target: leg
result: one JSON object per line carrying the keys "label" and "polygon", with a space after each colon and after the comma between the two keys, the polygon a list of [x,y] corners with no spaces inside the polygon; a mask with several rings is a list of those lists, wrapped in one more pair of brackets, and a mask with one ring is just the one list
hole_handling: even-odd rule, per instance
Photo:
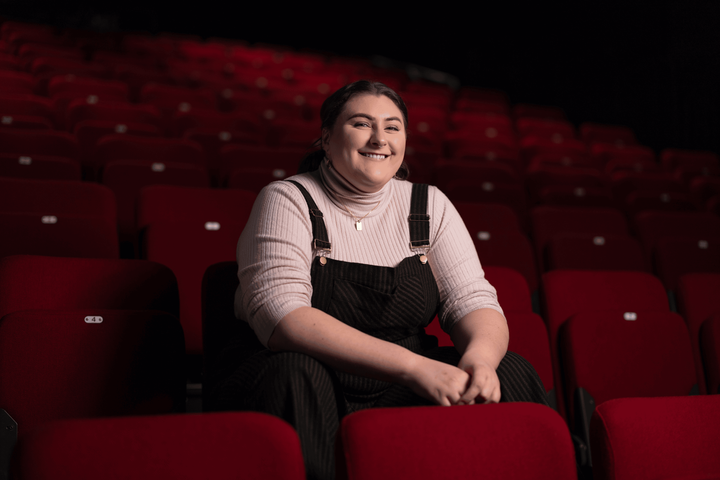
{"label": "leg", "polygon": [[501,361],[496,371],[500,381],[501,387],[501,402],[518,402],[516,401],[539,403],[544,405],[548,405],[545,389],[537,373],[529,362],[519,355],[513,352],[509,351]]}
{"label": "leg", "polygon": [[272,353],[266,350],[248,359],[218,388],[217,403],[221,410],[252,410],[271,414],[284,419],[295,428],[300,439],[308,479],[329,480],[334,478],[334,444],[340,416],[344,413],[344,406],[338,403],[337,380],[332,372],[318,361],[304,354],[289,352]]}

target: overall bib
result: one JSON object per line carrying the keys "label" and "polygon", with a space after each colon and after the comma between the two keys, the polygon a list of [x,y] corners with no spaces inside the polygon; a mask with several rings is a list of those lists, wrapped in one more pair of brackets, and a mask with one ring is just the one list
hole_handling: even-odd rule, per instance
{"label": "overall bib", "polygon": [[[401,385],[336,371],[309,356],[294,352],[272,352],[263,347],[243,355],[244,360],[220,386],[216,403],[223,410],[255,410],[279,416],[295,427],[300,439],[308,479],[334,479],[334,449],[336,432],[343,416],[362,409],[376,407],[431,405],[428,401]],[[456,366],[461,358],[453,347],[438,347],[436,337],[425,334],[424,329],[435,316],[439,306],[439,290],[425,255],[417,254],[406,258],[395,267],[385,267],[339,261],[316,255],[311,267],[312,306],[367,334],[400,345],[418,354]],[[531,365],[518,355],[509,351],[496,371],[501,383],[502,401],[528,401],[547,404],[544,387]],[[411,210],[408,220],[412,248],[429,247],[429,216],[427,212],[428,185],[415,184],[412,191]],[[322,214],[305,188],[293,181],[307,201],[313,228],[313,249],[331,251],[331,247]]]}

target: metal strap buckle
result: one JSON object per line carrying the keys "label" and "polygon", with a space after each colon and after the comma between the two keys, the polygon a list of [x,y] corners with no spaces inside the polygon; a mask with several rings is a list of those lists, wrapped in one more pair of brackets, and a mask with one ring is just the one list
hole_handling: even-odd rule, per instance
{"label": "metal strap buckle", "polygon": [[332,243],[317,239],[314,239],[312,244],[313,250],[324,250],[330,252],[332,252],[331,244]]}

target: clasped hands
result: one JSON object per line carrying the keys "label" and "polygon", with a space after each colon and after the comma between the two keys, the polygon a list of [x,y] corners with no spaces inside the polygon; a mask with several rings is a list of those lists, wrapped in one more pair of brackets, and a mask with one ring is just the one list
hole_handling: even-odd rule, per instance
{"label": "clasped hands", "polygon": [[410,374],[409,385],[416,393],[437,404],[445,406],[458,405],[471,405],[477,403],[495,403],[499,402],[501,395],[500,383],[494,367],[490,364],[476,351],[466,351],[462,357],[457,367],[424,357],[419,357]]}

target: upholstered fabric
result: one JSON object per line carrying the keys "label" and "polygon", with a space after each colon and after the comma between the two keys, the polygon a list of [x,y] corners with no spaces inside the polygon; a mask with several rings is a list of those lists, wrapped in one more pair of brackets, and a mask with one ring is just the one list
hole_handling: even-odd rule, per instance
{"label": "upholstered fabric", "polygon": [[337,477],[352,480],[398,480],[500,478],[509,480],[518,479],[577,479],[572,443],[566,426],[557,412],[545,406],[528,403],[514,403],[447,407],[421,407],[365,410],[350,415],[343,420],[337,443]]}
{"label": "upholstered fabric", "polygon": [[707,479],[720,477],[720,430],[720,395],[704,396],[652,398],[630,398],[611,400],[599,405],[591,421],[591,444],[593,460],[593,475],[596,480],[625,480],[645,478],[681,479]]}
{"label": "upholstered fabric", "polygon": [[60,421],[50,424],[31,437],[21,449],[18,463],[24,480],[67,479],[80,480],[101,479],[122,479],[155,480],[162,479],[195,480],[199,479],[302,480],[305,476],[299,441],[292,427],[278,418],[263,414],[246,412],[175,415]]}
{"label": "upholstered fabric", "polygon": [[87,259],[49,257],[30,255],[18,255],[0,259],[0,317],[19,310],[36,309],[67,309],[90,308],[152,310],[165,311],[177,317],[179,313],[179,304],[177,283],[171,269],[153,262],[138,260]]}

